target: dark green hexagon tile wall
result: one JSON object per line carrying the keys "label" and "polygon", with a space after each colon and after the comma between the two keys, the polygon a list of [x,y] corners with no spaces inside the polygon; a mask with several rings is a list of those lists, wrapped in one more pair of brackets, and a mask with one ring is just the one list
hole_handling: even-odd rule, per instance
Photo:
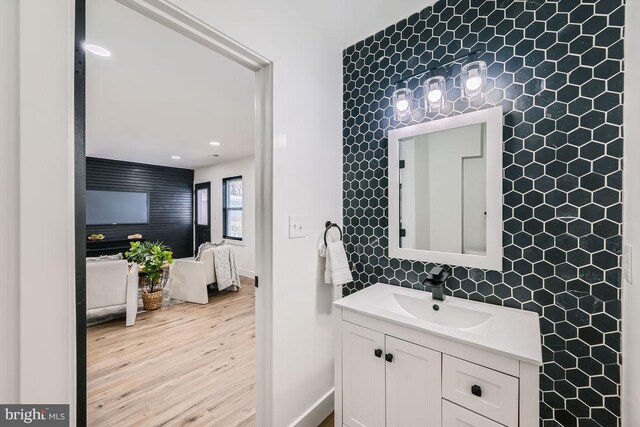
{"label": "dark green hexagon tile wall", "polygon": [[[378,282],[423,289],[421,284],[431,264],[388,258],[388,201],[387,132],[391,129],[500,105],[504,110],[503,147],[503,267],[501,272],[454,266],[447,293],[459,297],[533,311],[540,313],[544,364],[540,376],[541,425],[617,427],[620,419],[620,274],[621,238],[623,48],[624,0],[443,0],[346,49],[343,54],[344,88],[343,167],[344,179],[344,237],[349,258],[357,270],[355,283],[344,286],[344,295]],[[391,98],[397,79],[477,49],[485,51],[478,58],[488,65],[487,99],[468,102],[461,98],[459,63],[448,67],[446,107],[438,113],[425,112],[421,77],[406,81],[418,100],[410,122],[395,122]]]}

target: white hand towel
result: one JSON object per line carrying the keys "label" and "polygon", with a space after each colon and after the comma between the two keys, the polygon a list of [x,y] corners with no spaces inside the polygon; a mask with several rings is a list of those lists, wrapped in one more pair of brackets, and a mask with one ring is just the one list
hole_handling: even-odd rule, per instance
{"label": "white hand towel", "polygon": [[325,266],[325,283],[330,285],[334,282],[332,282],[331,266],[331,261],[329,252],[327,247],[325,244],[325,259],[326,257]]}
{"label": "white hand towel", "polygon": [[328,254],[327,247],[324,242],[324,241],[321,237],[318,242],[318,253],[321,258],[325,258],[325,266],[324,279],[325,283],[330,285],[332,284],[331,279],[331,270],[330,263],[328,258]]}
{"label": "white hand towel", "polygon": [[[343,243],[340,240],[335,242],[329,242],[327,246],[326,256],[327,264],[327,268],[330,268],[331,276],[331,283],[335,286],[341,285],[352,282],[353,280],[352,274],[350,270]],[[325,282],[326,280],[327,273],[325,270]]]}

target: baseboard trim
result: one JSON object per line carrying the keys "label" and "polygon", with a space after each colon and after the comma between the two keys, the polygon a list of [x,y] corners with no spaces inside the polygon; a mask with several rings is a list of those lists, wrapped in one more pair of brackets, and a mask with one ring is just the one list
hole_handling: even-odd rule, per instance
{"label": "baseboard trim", "polygon": [[254,275],[256,275],[254,271],[245,270],[245,269],[238,268],[238,275],[252,279],[256,276]]}
{"label": "baseboard trim", "polygon": [[334,389],[332,388],[294,422],[289,427],[317,427],[328,416],[329,416],[334,409]]}

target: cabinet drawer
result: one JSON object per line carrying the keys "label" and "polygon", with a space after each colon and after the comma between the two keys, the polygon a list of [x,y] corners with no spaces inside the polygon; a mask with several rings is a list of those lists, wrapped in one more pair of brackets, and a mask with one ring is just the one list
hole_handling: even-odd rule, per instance
{"label": "cabinet drawer", "polygon": [[442,427],[503,427],[503,426],[491,420],[452,403],[443,399],[442,402]]}
{"label": "cabinet drawer", "polygon": [[442,384],[442,394],[444,398],[463,407],[510,427],[516,427],[518,423],[518,379],[514,377],[447,355],[443,355]]}

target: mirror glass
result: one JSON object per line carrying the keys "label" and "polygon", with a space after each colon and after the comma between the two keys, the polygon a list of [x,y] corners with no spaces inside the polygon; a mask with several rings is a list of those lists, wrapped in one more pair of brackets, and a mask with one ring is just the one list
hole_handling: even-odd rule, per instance
{"label": "mirror glass", "polygon": [[460,254],[487,255],[487,186],[486,123],[477,123],[471,125],[437,131],[399,139],[399,158],[400,248],[435,251]]}

